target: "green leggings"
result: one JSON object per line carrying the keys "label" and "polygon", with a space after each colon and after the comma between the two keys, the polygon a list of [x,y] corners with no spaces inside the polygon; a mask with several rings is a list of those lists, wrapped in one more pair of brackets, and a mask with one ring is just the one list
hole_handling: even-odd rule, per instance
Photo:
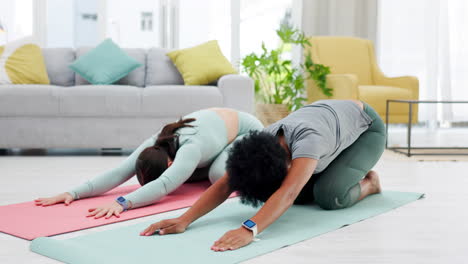
{"label": "green leggings", "polygon": [[361,192],[360,182],[366,174],[370,171],[380,158],[385,148],[385,126],[382,120],[372,107],[364,103],[364,111],[372,118],[372,124],[354,143],[340,153],[329,165],[325,170],[312,176],[311,180],[306,184],[295,202],[297,204],[302,204],[314,202],[324,209],[330,210],[346,208],[353,205],[357,202]]}

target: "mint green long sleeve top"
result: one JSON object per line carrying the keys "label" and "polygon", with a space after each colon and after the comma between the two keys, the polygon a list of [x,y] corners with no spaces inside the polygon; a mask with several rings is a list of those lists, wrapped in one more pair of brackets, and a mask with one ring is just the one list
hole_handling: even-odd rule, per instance
{"label": "mint green long sleeve top", "polygon": [[[125,199],[131,201],[133,208],[141,207],[154,203],[173,191],[187,180],[197,168],[201,168],[209,165],[223,150],[228,145],[227,131],[224,120],[215,112],[211,110],[201,110],[183,117],[186,118],[193,118],[197,119],[190,124],[194,127],[186,127],[178,129],[176,133],[179,135],[179,147],[172,165],[157,179],[124,196]],[[136,161],[140,153],[146,148],[154,145],[159,132],[146,140],[126,159],[116,168],[110,170],[100,175],[69,191],[72,196],[77,199],[95,196],[102,194],[112,189],[125,182],[135,175],[135,167]],[[244,134],[251,130],[258,130],[262,129],[262,125],[256,118],[248,114],[239,111],[239,130],[238,134]]]}

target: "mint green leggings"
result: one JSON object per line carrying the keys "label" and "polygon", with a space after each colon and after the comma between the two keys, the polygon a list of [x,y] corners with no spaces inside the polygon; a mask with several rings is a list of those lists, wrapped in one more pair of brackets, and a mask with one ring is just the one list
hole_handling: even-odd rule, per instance
{"label": "mint green leggings", "polygon": [[311,179],[305,186],[296,200],[295,204],[302,204],[314,202],[324,209],[330,210],[346,208],[353,205],[357,202],[361,192],[360,184],[359,183],[367,173],[371,170],[381,157],[385,147],[385,126],[382,120],[372,107],[364,103],[364,110],[373,120],[371,126],[351,145],[340,153],[329,165],[325,170],[320,173],[313,175]]}

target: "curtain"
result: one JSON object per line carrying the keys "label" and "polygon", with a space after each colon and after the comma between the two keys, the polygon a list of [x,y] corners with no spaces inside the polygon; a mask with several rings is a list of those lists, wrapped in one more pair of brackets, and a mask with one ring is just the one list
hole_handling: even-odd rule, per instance
{"label": "curtain", "polygon": [[[462,0],[414,0],[410,1],[402,0],[380,0],[378,10],[379,14],[377,50],[380,66],[385,74],[389,76],[414,75],[418,77],[420,82],[420,99],[427,100],[468,100],[468,1]],[[457,104],[431,105],[424,105],[420,106],[419,117],[420,121],[467,121],[468,105]]]}
{"label": "curtain", "polygon": [[302,0],[302,28],[308,36],[320,35],[324,36],[328,35],[337,36],[351,36],[369,39],[376,42],[377,18],[377,0]]}

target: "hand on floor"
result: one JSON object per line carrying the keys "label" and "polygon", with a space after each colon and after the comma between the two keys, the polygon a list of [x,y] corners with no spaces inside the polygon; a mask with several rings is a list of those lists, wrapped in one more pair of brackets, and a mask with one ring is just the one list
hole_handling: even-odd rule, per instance
{"label": "hand on floor", "polygon": [[170,219],[161,221],[153,224],[140,233],[141,236],[150,236],[154,234],[158,229],[159,231],[159,235],[172,234],[179,233],[183,233],[186,229],[188,225],[186,222],[179,218],[173,218],[175,219]]}
{"label": "hand on floor", "polygon": [[69,193],[63,193],[53,197],[45,198],[39,198],[34,200],[36,206],[48,206],[53,205],[59,203],[63,203],[67,206],[71,204],[74,199],[72,195]]}
{"label": "hand on floor", "polygon": [[123,207],[118,203],[116,201],[112,201],[114,202],[95,208],[88,209],[89,215],[88,213],[87,217],[93,217],[96,219],[100,218],[105,216],[106,220],[114,215],[117,217],[120,217],[120,213],[123,211]]}
{"label": "hand on floor", "polygon": [[222,236],[219,240],[215,242],[211,248],[214,251],[218,251],[235,250],[242,247],[247,245],[253,241],[253,233],[249,230],[243,227],[233,230],[229,231]]}

